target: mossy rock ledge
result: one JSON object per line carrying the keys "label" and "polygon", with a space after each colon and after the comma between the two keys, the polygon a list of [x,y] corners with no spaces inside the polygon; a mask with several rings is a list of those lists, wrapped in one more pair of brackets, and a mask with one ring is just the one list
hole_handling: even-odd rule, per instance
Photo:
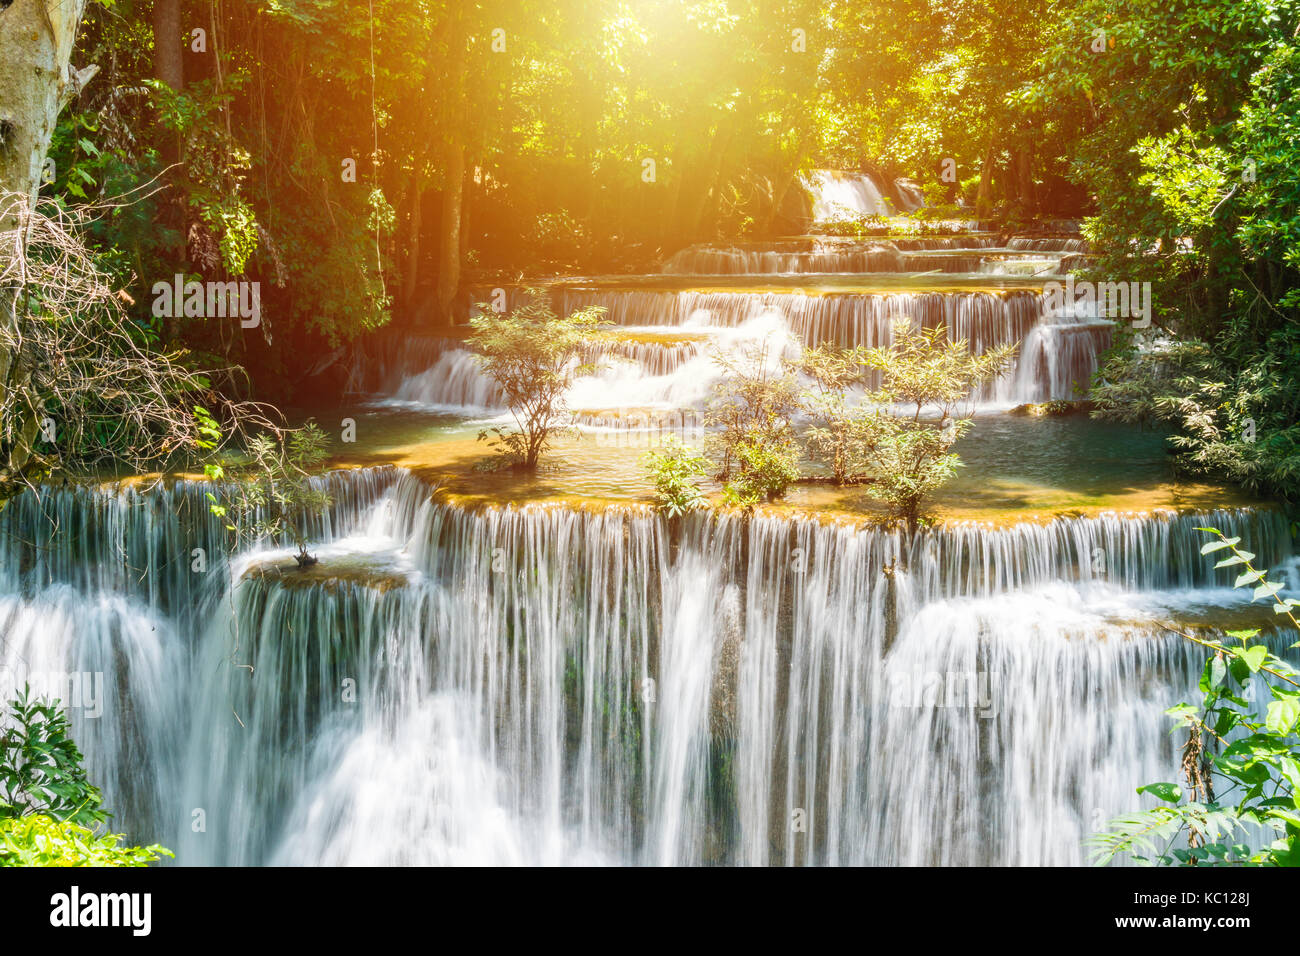
{"label": "mossy rock ledge", "polygon": [[243,573],[241,580],[257,579],[289,588],[323,587],[333,590],[346,583],[385,592],[409,584],[407,572],[393,566],[390,556],[345,554],[320,558],[317,563],[300,568],[292,556],[270,559],[253,563]]}

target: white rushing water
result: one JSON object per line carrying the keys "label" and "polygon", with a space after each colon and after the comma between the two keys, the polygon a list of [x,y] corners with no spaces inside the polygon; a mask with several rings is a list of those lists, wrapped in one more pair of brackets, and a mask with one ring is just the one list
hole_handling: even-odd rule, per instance
{"label": "white rushing water", "polygon": [[[1267,567],[1289,559],[1288,529],[1273,511],[1077,518],[1000,530],[968,524],[915,537],[800,520],[695,516],[675,529],[645,511],[582,513],[551,507],[469,513],[431,503],[428,487],[400,470],[381,469],[331,475],[336,504],[319,526],[321,567],[308,576],[254,573],[289,552],[264,549],[223,562],[220,525],[207,511],[201,483],[123,494],[58,488],[20,496],[0,516],[0,672],[7,692],[31,675],[100,674],[99,695],[83,693],[71,711],[75,734],[121,828],[134,838],[164,843],[186,864],[865,864],[1072,864],[1084,861],[1081,839],[1108,818],[1137,808],[1136,785],[1177,777],[1177,753],[1163,709],[1193,695],[1204,654],[1162,624],[1189,607],[1237,609],[1242,597],[1198,550],[1207,522],[1241,537]],[[209,555],[205,570],[194,570],[195,548]]]}
{"label": "white rushing water", "polygon": [[[1005,406],[1084,397],[1114,324],[1094,315],[1048,313],[1041,294],[1030,289],[995,292],[795,293],[638,290],[597,292],[566,290],[557,294],[558,308],[566,312],[598,304],[625,337],[594,347],[587,358],[597,370],[576,380],[565,400],[583,422],[596,410],[610,410],[612,420],[628,420],[627,409],[676,409],[699,413],[723,373],[714,356],[715,349],[735,355],[763,344],[770,355],[796,357],[801,348],[828,342],[873,347],[891,343],[897,318],[908,317],[929,329],[942,324],[951,338],[965,339],[976,352],[1014,343],[1020,347],[1013,369],[975,398],[979,402]],[[380,403],[481,418],[504,415],[502,395],[468,350],[449,344],[404,374],[396,374]],[[673,340],[674,329],[691,338]]]}
{"label": "white rushing water", "polygon": [[[624,287],[608,282],[560,284],[550,294],[558,314],[599,306],[616,333],[592,345],[583,359],[597,368],[577,381],[565,399],[579,427],[638,428],[648,410],[656,421],[669,413],[696,421],[722,371],[714,357],[717,350],[734,355],[767,339],[770,347],[793,358],[803,346],[877,347],[891,344],[897,320],[904,317],[926,328],[943,327],[951,340],[965,340],[974,353],[1009,344],[1019,347],[1015,367],[972,399],[985,408],[1084,398],[1103,351],[1110,345],[1113,323],[1095,316],[1054,314],[1040,290],[1008,284],[1006,288],[977,276],[1053,277],[1068,256],[1077,259],[1088,249],[1084,240],[1069,236],[1005,237],[986,233],[875,238],[804,236],[725,244],[705,243],[682,249],[663,263],[664,276],[634,277]],[[461,342],[418,336],[387,341],[363,358],[353,377],[382,404],[503,421],[503,396]],[[818,170],[808,183],[821,207],[843,200],[865,215],[889,205],[871,176]],[[719,288],[684,289],[671,276],[756,276],[752,288],[732,280]],[[906,289],[855,287],[842,276],[908,273]],[[971,275],[974,288],[927,286],[928,274]],[[792,288],[777,290],[764,287],[777,275],[790,276]],[[915,189],[900,181],[897,193],[916,201]],[[494,299],[496,290],[479,289],[474,301]]]}

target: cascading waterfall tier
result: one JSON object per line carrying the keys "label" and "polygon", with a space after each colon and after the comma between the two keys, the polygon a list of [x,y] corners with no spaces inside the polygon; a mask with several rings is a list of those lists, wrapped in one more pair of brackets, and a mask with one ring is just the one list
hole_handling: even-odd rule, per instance
{"label": "cascading waterfall tier", "polygon": [[[74,730],[116,816],[113,827],[175,848],[181,863],[1075,864],[1084,860],[1080,839],[1110,817],[1134,809],[1137,784],[1176,777],[1178,756],[1162,710],[1193,693],[1204,652],[1168,629],[1189,606],[1242,610],[1229,573],[1198,552],[1206,523],[1242,537],[1263,566],[1279,567],[1291,548],[1284,518],[1268,509],[1058,519],[997,529],[970,522],[915,535],[800,519],[697,514],[675,524],[642,509],[580,512],[552,506],[470,512],[434,502],[426,484],[396,469],[337,472],[326,479],[336,504],[316,527],[322,564],[309,575],[273,570],[289,553],[269,547],[223,560],[221,528],[208,511],[202,482],[142,490],[44,489],[18,497],[0,516],[0,653],[6,692],[30,671],[102,673],[102,713],[73,708]],[[212,549],[205,571],[195,571],[194,549]]]}
{"label": "cascading waterfall tier", "polygon": [[1013,244],[1000,248],[994,239],[977,237],[948,237],[933,239],[896,238],[869,240],[834,239],[828,237],[775,241],[763,244],[738,244],[730,246],[698,245],[687,247],[666,260],[664,274],[693,275],[855,274],[929,272],[996,274],[1055,274],[1061,269],[1062,255]]}
{"label": "cascading waterfall tier", "polygon": [[602,306],[608,321],[626,325],[666,325],[690,327],[736,327],[761,316],[776,314],[782,316],[793,333],[809,346],[830,342],[845,346],[880,346],[892,342],[892,328],[897,317],[907,317],[929,329],[944,324],[951,339],[966,339],[976,351],[1019,342],[1037,322],[1043,310],[1043,295],[1033,290],[1009,290],[994,292],[892,292],[807,294],[776,292],[715,292],[644,290],[587,290],[566,288],[557,293],[559,309],[569,311],[590,306]]}

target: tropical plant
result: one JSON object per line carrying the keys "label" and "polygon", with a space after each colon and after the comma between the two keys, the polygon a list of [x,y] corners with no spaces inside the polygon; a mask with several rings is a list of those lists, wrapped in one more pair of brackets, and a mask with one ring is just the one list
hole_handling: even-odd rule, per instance
{"label": "tropical plant", "polygon": [[90,783],[82,766],[83,756],[70,736],[68,720],[60,704],[30,697],[30,688],[26,687],[9,703],[0,725],[7,728],[0,735],[0,817],[17,817],[42,814],[84,825],[96,825],[106,821],[108,814],[101,809],[102,797],[98,789]]}
{"label": "tropical plant", "polygon": [[487,440],[509,464],[522,470],[533,471],[555,436],[565,429],[566,394],[575,379],[594,370],[594,365],[582,362],[589,336],[601,328],[602,307],[585,308],[563,317],[556,315],[545,292],[531,290],[528,301],[505,316],[494,315],[485,304],[471,321],[472,332],[468,340],[485,372],[499,385],[516,426],[512,431],[496,426],[479,432],[478,440]]}
{"label": "tropical plant", "polygon": [[828,466],[836,483],[841,485],[864,480],[870,470],[882,427],[881,410],[867,403],[854,407],[849,404],[849,391],[865,384],[865,370],[860,349],[845,349],[829,343],[806,350],[794,364],[795,369],[812,380],[813,387],[805,391],[801,402],[814,421],[804,432],[803,436],[809,457]]}
{"label": "tropical plant", "polygon": [[137,847],[121,846],[121,835],[97,832],[110,816],[102,807],[101,791],[90,783],[83,765],[83,756],[69,734],[68,720],[58,701],[32,699],[26,686],[0,715],[0,866],[141,866],[173,853],[160,846]]}
{"label": "tropical plant", "polygon": [[739,443],[733,449],[738,465],[736,472],[723,487],[723,499],[726,504],[749,510],[762,501],[771,502],[783,496],[790,485],[800,477],[797,461],[797,448],[792,441],[788,443],[756,441]]}
{"label": "tropical plant", "polygon": [[[1199,706],[1181,703],[1166,712],[1187,732],[1181,763],[1186,789],[1174,782],[1151,783],[1137,788],[1163,802],[1158,807],[1110,820],[1109,829],[1088,839],[1097,863],[1108,863],[1124,852],[1143,864],[1170,865],[1228,864],[1300,866],[1297,841],[1300,836],[1300,735],[1300,671],[1271,651],[1259,628],[1225,631],[1226,640],[1206,639],[1170,626],[1176,634],[1210,651],[1198,685],[1203,698]],[[1217,538],[1202,547],[1202,554],[1230,552],[1215,568],[1240,568],[1234,587],[1253,587],[1253,600],[1272,601],[1274,613],[1285,617],[1293,634],[1300,629],[1295,613],[1300,600],[1280,597],[1284,586],[1253,566],[1254,555],[1239,548],[1240,540],[1211,527],[1201,529]],[[1265,844],[1253,847],[1246,842],[1251,832],[1265,834]],[[1262,714],[1252,698],[1261,695],[1269,701]],[[1179,836],[1184,838],[1186,847],[1173,846]]]}
{"label": "tropical plant", "polygon": [[910,415],[882,414],[870,422],[875,431],[870,440],[875,478],[866,488],[868,494],[885,502],[895,516],[905,521],[911,531],[917,527],[925,498],[953,476],[961,460],[950,450],[972,425],[968,406],[978,388],[1003,373],[1015,357],[1015,345],[993,348],[979,355],[972,352],[965,340],[949,341],[944,326],[924,330],[908,319],[896,321],[891,345],[861,350],[856,360],[880,376],[880,385],[868,400],[880,408],[903,405],[910,410]]}
{"label": "tropical plant", "polygon": [[44,814],[0,819],[0,867],[145,866],[164,857],[175,857],[171,851],[157,844],[142,847],[121,846],[122,834],[100,833],[67,820],[60,821]]}
{"label": "tropical plant", "polygon": [[646,467],[656,489],[656,498],[660,509],[670,517],[678,517],[693,510],[707,506],[708,500],[697,482],[707,473],[709,461],[688,446],[683,445],[674,437],[670,436],[665,441],[662,448],[650,451],[646,457]]}
{"label": "tropical plant", "polygon": [[705,426],[715,430],[706,439],[705,448],[717,467],[716,477],[724,483],[724,501],[751,505],[759,500],[775,501],[798,476],[798,449],[792,419],[799,409],[800,391],[795,375],[773,353],[773,346],[766,340],[732,355],[715,349],[712,357],[724,373],[714,387],[703,417]]}

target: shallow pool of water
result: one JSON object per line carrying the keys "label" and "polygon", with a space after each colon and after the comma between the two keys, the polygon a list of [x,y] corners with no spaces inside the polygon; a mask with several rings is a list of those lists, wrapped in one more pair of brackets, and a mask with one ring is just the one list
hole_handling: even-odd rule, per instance
{"label": "shallow pool of water", "polygon": [[[1248,502],[1240,492],[1175,476],[1160,433],[1094,421],[1082,415],[1038,418],[995,413],[978,416],[971,432],[955,447],[964,464],[954,479],[934,497],[934,513],[948,519],[1022,520],[1065,512],[1142,511],[1158,508],[1199,508]],[[549,500],[591,504],[653,502],[653,487],[645,473],[645,456],[663,437],[654,432],[618,430],[573,432],[557,437],[536,475],[496,469],[488,443],[477,436],[492,423],[411,410],[367,407],[316,416],[327,429],[347,416],[356,419],[356,443],[335,446],[337,466],[393,464],[411,469],[466,503],[504,503]],[[860,487],[839,488],[826,484],[803,484],[793,487],[778,508],[855,515],[878,514],[880,506]],[[687,444],[700,444],[699,435],[687,437]]]}

